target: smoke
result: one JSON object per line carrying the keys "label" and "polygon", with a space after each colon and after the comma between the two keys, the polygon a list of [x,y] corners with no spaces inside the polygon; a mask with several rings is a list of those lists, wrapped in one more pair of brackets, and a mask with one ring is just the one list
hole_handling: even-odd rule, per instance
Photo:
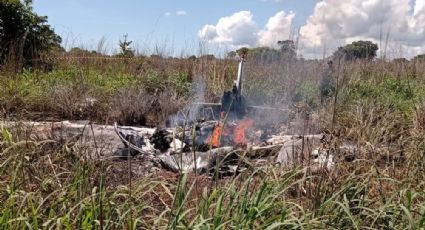
{"label": "smoke", "polygon": [[198,79],[195,83],[195,88],[194,86],[195,94],[193,100],[194,100],[194,104],[188,107],[188,116],[187,118],[189,121],[193,121],[197,119],[199,108],[200,110],[200,103],[206,102],[205,101],[205,89],[206,87],[202,77],[201,77],[196,78]]}
{"label": "smoke", "polygon": [[205,102],[205,89],[206,87],[202,77],[196,77],[197,80],[195,81],[192,89],[193,95],[192,99],[189,101],[191,102],[176,114],[173,115],[167,119],[167,126],[180,126],[184,124],[185,122],[188,124],[192,123],[198,119],[200,114],[199,113],[199,112],[201,108],[201,103]]}

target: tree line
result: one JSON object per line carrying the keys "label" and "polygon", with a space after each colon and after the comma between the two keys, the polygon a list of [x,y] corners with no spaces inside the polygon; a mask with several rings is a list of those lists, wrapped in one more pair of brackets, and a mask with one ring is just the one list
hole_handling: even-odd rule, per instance
{"label": "tree line", "polygon": [[[65,49],[61,45],[62,39],[49,24],[46,16],[40,16],[33,11],[32,4],[32,0],[0,0],[0,68],[9,65],[15,70],[40,66],[47,65],[45,61],[52,55],[59,52],[65,53]],[[297,50],[296,43],[292,40],[283,40],[277,42],[278,48],[264,47],[259,47],[247,49],[250,58],[259,59],[268,61],[297,58]],[[378,45],[369,41],[357,41],[350,44],[340,47],[333,53],[333,57],[352,61],[360,59],[371,60],[377,56]],[[120,50],[116,56],[121,57],[135,57],[135,52],[131,47],[132,41],[129,41],[126,34],[119,43]],[[95,52],[77,48],[73,48],[66,53],[76,53],[103,55]],[[421,61],[425,61],[425,54],[415,56],[414,60]],[[227,57],[235,57],[239,50],[228,53]]]}

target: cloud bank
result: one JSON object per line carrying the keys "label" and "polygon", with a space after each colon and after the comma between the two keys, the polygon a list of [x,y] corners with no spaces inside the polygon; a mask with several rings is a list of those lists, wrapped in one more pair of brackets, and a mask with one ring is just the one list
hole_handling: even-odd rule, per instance
{"label": "cloud bank", "polygon": [[198,34],[201,39],[209,43],[213,43],[227,46],[233,48],[244,47],[253,47],[258,45],[263,46],[276,46],[278,40],[288,39],[291,25],[295,14],[291,12],[287,15],[284,11],[280,11],[269,19],[264,29],[260,29],[254,20],[251,11],[241,11],[229,16],[220,18],[216,25],[206,25],[200,30]]}
{"label": "cloud bank", "polygon": [[[359,39],[368,40],[381,44],[381,53],[386,52],[388,56],[401,56],[410,57],[425,52],[425,0],[347,0],[343,1],[337,0],[321,0],[315,6],[313,12],[299,29],[299,49],[301,54],[306,57],[319,57],[326,51],[328,55],[338,47]],[[244,46],[252,47],[259,46],[275,46],[278,41],[293,38],[293,21],[296,15],[293,11],[288,13],[281,11],[270,17],[266,25],[259,27],[254,19],[254,15],[249,11],[241,11],[229,16],[220,18],[215,25],[205,25],[198,33],[199,37],[205,42],[217,44],[232,48]]]}
{"label": "cloud bank", "polygon": [[214,43],[231,46],[237,47],[244,46],[253,46],[256,42],[258,30],[257,26],[253,19],[253,15],[248,11],[241,11],[229,16],[220,18],[216,25],[206,25],[200,30],[198,34],[201,39],[209,43]]}

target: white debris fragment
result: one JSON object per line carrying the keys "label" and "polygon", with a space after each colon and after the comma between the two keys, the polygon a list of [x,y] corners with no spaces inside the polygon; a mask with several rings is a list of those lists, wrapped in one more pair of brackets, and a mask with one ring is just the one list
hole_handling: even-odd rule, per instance
{"label": "white debris fragment", "polygon": [[174,138],[170,144],[171,148],[172,148],[172,152],[176,153],[181,152],[181,150],[185,147],[185,143],[180,140],[176,138]]}
{"label": "white debris fragment", "polygon": [[313,162],[318,164],[319,167],[328,169],[329,170],[333,169],[335,165],[334,158],[333,154],[329,153],[328,151],[324,151],[324,150],[320,148],[317,148],[312,151],[312,157],[314,158]]}

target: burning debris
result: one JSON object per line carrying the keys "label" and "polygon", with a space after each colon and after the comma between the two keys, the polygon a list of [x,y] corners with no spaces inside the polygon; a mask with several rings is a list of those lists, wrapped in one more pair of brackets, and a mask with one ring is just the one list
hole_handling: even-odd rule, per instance
{"label": "burning debris", "polygon": [[151,137],[149,137],[150,142],[153,146],[156,149],[163,153],[170,149],[171,145],[170,145],[173,140],[169,132],[163,129],[157,129]]}
{"label": "burning debris", "polygon": [[254,125],[254,120],[250,118],[244,118],[246,119],[231,122],[227,124],[222,120],[216,123],[212,132],[206,140],[206,144],[210,144],[212,147],[216,148],[222,146],[233,145],[241,147],[246,147],[248,143],[248,139],[246,138],[249,134],[250,128]]}
{"label": "burning debris", "polygon": [[245,132],[241,137],[245,138],[243,142],[235,142],[234,137],[240,130],[234,122],[224,123],[223,128],[229,130],[227,143],[221,142],[221,146],[213,146],[210,142],[210,138],[216,129],[218,121],[207,121],[183,128],[179,127],[171,129],[158,129],[123,126],[114,126],[91,124],[87,122],[73,123],[67,121],[61,122],[49,122],[7,123],[4,127],[21,130],[33,140],[39,141],[44,140],[52,140],[59,143],[64,143],[69,150],[82,155],[77,155],[86,160],[116,160],[132,158],[148,171],[137,171],[137,174],[148,174],[151,167],[162,168],[176,172],[194,172],[223,176],[229,175],[249,169],[271,165],[288,168],[304,166],[318,170],[322,169],[331,170],[337,162],[354,160],[358,151],[356,147],[351,145],[344,145],[331,149],[323,147],[323,135],[267,135],[262,138],[257,133],[261,127],[255,127],[255,122],[247,130],[245,124],[251,125],[251,120],[241,120],[238,125],[245,128]]}
{"label": "burning debris", "polygon": [[[247,105],[242,94],[242,80],[245,57],[243,54],[239,63],[238,77],[231,91],[224,92],[220,104],[207,103],[215,108],[210,108],[208,117],[203,115],[203,119],[196,119],[197,111],[189,113],[190,122],[175,119],[183,125],[165,129],[161,128],[155,129],[118,126],[97,125],[88,123],[82,124],[74,124],[63,122],[59,124],[36,124],[34,128],[42,133],[52,132],[52,136],[61,136],[65,133],[71,133],[67,136],[79,138],[80,147],[87,147],[90,151],[86,152],[97,154],[96,159],[121,158],[131,158],[143,159],[144,164],[152,164],[176,172],[196,172],[223,176],[238,173],[248,168],[261,167],[265,165],[280,165],[284,167],[296,167],[313,163],[319,168],[330,170],[334,167],[336,159],[336,153],[321,147],[322,135],[312,135],[300,136],[279,134],[279,129],[276,122],[272,125],[264,123],[265,117],[271,117],[271,111],[278,113],[278,109]],[[267,111],[265,116],[255,116],[253,110]],[[108,156],[102,155],[105,149],[112,154]]]}
{"label": "burning debris", "polygon": [[[141,140],[148,140],[148,142],[139,141],[139,146],[127,144],[131,149],[139,151],[139,154],[145,155],[149,155],[151,159],[161,163],[161,167],[165,168],[174,172],[189,172],[208,173],[213,176],[217,173],[222,176],[237,173],[249,168],[260,167],[266,165],[279,165],[286,168],[292,168],[303,166],[311,167],[315,171],[322,169],[331,170],[335,165],[337,159],[335,158],[336,152],[322,147],[323,135],[308,135],[304,136],[290,135],[272,136],[268,139],[263,141],[255,142],[255,137],[248,137],[246,131],[247,126],[255,130],[252,119],[244,119],[238,124],[234,124],[230,127],[224,126],[220,126],[218,121],[214,129],[209,128],[210,132],[209,137],[205,138],[206,135],[200,136],[196,136],[200,131],[196,132],[196,128],[203,125],[198,123],[195,127],[187,127],[187,129],[157,130],[152,134],[145,133]],[[135,139],[133,135],[142,135],[136,132],[132,135],[121,136],[120,128],[116,126],[117,132],[125,144]],[[355,147],[349,151],[351,156],[355,157]],[[217,136],[221,134],[228,140],[222,141],[223,137]],[[346,151],[344,145],[339,151]],[[213,143],[216,138],[219,142]]]}
{"label": "burning debris", "polygon": [[[308,163],[314,163],[320,167],[330,170],[334,165],[333,156],[320,148],[321,135],[300,136],[274,135],[278,132],[270,125],[257,125],[258,121],[251,115],[242,93],[242,86],[243,68],[246,54],[242,54],[239,64],[238,76],[231,91],[224,92],[220,104],[216,104],[216,109],[211,108],[212,117],[218,117],[218,119],[208,120],[202,119],[180,122],[185,125],[167,129],[157,129],[151,134],[145,134],[141,137],[135,137],[141,133],[134,133],[130,135],[123,135],[119,127],[115,127],[122,141],[130,148],[142,154],[149,155],[153,158],[158,159],[164,167],[172,171],[195,171],[209,173],[218,173],[222,175],[236,173],[250,167],[262,165],[266,162],[273,164],[279,164],[285,167],[296,167]],[[195,118],[192,110],[190,118]]]}

